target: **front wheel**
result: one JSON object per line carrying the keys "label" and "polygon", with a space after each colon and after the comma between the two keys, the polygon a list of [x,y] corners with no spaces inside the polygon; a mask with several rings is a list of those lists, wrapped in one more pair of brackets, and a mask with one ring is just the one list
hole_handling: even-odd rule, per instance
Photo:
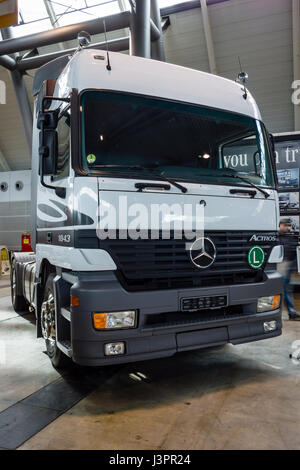
{"label": "front wheel", "polygon": [[61,369],[69,367],[72,363],[71,359],[64,354],[57,346],[56,335],[55,310],[56,310],[53,281],[55,276],[56,275],[52,273],[48,276],[45,287],[43,300],[41,308],[41,326],[42,334],[45,340],[46,345],[47,353],[52,363],[55,368]]}

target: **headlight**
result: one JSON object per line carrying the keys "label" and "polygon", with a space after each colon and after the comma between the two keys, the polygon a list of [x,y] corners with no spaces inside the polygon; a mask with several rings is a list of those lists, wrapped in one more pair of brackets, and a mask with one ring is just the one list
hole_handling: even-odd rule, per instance
{"label": "headlight", "polygon": [[134,328],[136,325],[136,310],[130,310],[128,311],[123,311],[102,313],[93,313],[93,324],[95,328],[99,330],[108,329],[113,329]]}
{"label": "headlight", "polygon": [[262,312],[273,310],[279,308],[280,304],[281,297],[280,295],[277,295],[273,296],[269,296],[258,298],[257,305],[257,312],[261,313]]}

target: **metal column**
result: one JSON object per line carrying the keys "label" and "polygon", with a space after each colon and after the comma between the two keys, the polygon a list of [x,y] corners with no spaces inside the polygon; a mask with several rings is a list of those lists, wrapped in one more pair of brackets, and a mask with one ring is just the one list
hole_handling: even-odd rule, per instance
{"label": "metal column", "polygon": [[[0,148],[0,171],[6,171],[10,171],[11,169],[4,156]],[[1,169],[2,167],[2,170]]]}
{"label": "metal column", "polygon": [[[23,76],[18,70],[11,70],[10,74],[14,89],[20,113],[24,130],[26,140],[30,154],[32,149],[32,132],[33,122],[31,106],[29,100],[25,83]],[[11,29],[11,27],[1,29],[3,39],[11,39],[13,36]]]}
{"label": "metal column", "polygon": [[166,61],[164,45],[163,34],[161,24],[161,19],[160,10],[158,4],[158,0],[151,0],[151,16],[154,23],[156,25],[159,30],[160,34],[160,38],[156,40],[151,42],[151,55],[152,59],[155,59],[161,61]]}
{"label": "metal column", "polygon": [[0,56],[0,65],[1,65],[9,70],[14,70],[16,67],[16,62],[14,59],[7,55],[2,55],[4,56]]}
{"label": "metal column", "polygon": [[132,8],[131,23],[131,51],[132,55],[141,57],[150,58],[151,56],[150,29],[150,0],[137,0],[135,4],[134,8]]}
{"label": "metal column", "polygon": [[[58,20],[52,4],[49,0],[44,0],[44,4],[47,12],[49,16],[50,21],[53,28],[55,28],[59,26]],[[62,43],[58,43],[58,46],[60,50],[64,50],[65,48],[63,44]]]}
{"label": "metal column", "polygon": [[202,17],[205,35],[208,55],[210,70],[211,74],[217,74],[217,70],[216,63],[214,48],[210,24],[208,13],[207,5],[207,1],[205,0],[200,0]]}

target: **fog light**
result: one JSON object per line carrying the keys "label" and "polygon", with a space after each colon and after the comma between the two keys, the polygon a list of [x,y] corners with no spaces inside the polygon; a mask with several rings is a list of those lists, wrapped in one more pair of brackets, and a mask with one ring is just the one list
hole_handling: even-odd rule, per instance
{"label": "fog light", "polygon": [[112,312],[102,313],[93,313],[93,323],[95,328],[100,330],[101,329],[115,329],[134,328],[136,325],[136,310],[131,310],[127,311]]}
{"label": "fog light", "polygon": [[125,352],[125,344],[122,342],[118,342],[116,343],[111,343],[105,344],[105,354],[106,356],[113,355],[117,355],[124,354]]}
{"label": "fog light", "polygon": [[264,330],[266,333],[269,332],[273,331],[277,329],[277,322],[275,320],[271,320],[273,321],[264,322],[263,327],[264,325]]}
{"label": "fog light", "polygon": [[280,295],[277,295],[273,296],[269,296],[258,298],[257,305],[257,312],[261,313],[262,312],[273,310],[279,308],[280,304],[281,297]]}

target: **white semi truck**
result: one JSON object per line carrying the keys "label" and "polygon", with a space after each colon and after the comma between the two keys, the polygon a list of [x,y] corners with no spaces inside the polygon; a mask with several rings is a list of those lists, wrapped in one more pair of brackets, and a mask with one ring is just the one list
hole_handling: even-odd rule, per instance
{"label": "white semi truck", "polygon": [[[96,366],[171,356],[176,352],[230,343],[237,344],[273,337],[281,334],[282,278],[275,265],[282,260],[282,248],[278,240],[279,208],[272,144],[253,96],[239,83],[206,73],[162,62],[111,52],[108,63],[106,52],[90,49],[81,49],[72,55],[57,59],[40,68],[35,75],[33,90],[35,98],[32,161],[32,245],[34,253],[13,253],[11,260],[12,303],[17,312],[29,308],[35,312],[38,336],[44,336],[49,357],[56,368],[72,362]],[[204,219],[201,232],[194,230],[200,217]],[[160,211],[158,217],[151,217],[156,210]],[[182,229],[186,222],[190,232]]]}

